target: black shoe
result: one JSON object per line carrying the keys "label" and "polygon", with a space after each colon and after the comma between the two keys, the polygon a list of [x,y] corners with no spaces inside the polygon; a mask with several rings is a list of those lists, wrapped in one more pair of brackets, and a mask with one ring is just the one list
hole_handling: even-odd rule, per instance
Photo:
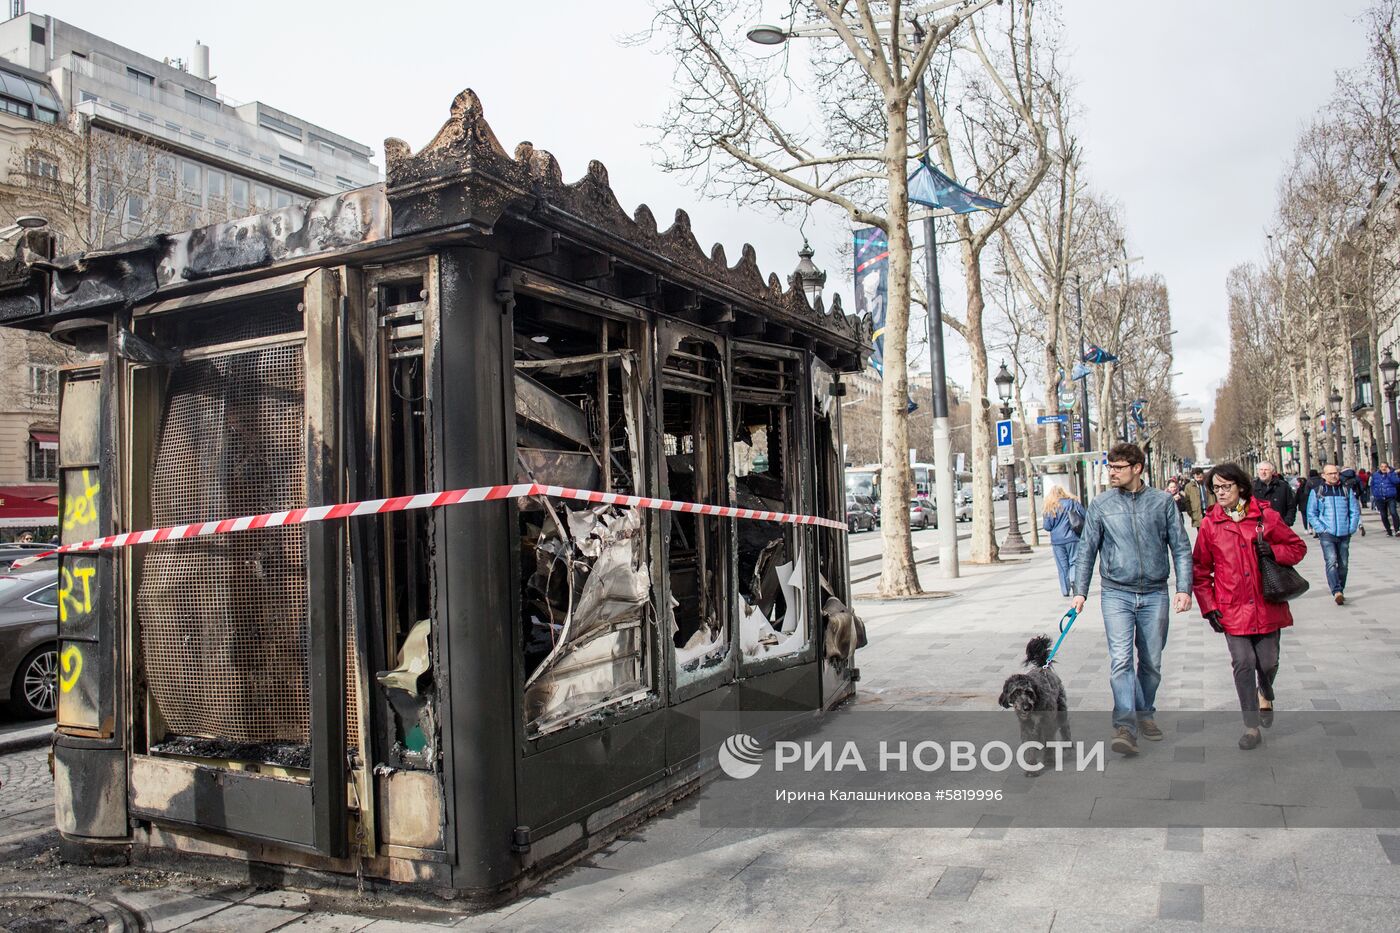
{"label": "black shoe", "polygon": [[1250,730],[1244,733],[1238,741],[1238,747],[1243,750],[1251,750],[1258,747],[1263,742],[1261,734],[1257,731]]}
{"label": "black shoe", "polygon": [[1265,728],[1272,727],[1274,720],[1274,711],[1271,707],[1266,709],[1262,708],[1259,711],[1259,717],[1260,725]]}

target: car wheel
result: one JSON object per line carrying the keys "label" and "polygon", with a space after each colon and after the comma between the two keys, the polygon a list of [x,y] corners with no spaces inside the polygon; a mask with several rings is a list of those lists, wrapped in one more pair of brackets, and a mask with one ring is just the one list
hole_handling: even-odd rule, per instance
{"label": "car wheel", "polygon": [[17,672],[11,694],[12,704],[21,715],[33,718],[54,716],[57,707],[59,659],[57,645],[45,645],[30,653],[21,664]]}
{"label": "car wheel", "polygon": [[855,534],[859,530],[857,524],[854,520],[848,521],[848,530],[850,534]]}

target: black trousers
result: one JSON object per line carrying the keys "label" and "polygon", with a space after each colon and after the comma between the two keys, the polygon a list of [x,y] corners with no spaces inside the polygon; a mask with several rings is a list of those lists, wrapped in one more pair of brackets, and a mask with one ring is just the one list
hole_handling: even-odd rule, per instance
{"label": "black trousers", "polygon": [[1257,728],[1259,724],[1259,696],[1272,703],[1274,696],[1273,684],[1278,670],[1281,629],[1267,634],[1236,636],[1227,634],[1226,639],[1231,658],[1235,683],[1245,724],[1250,728]]}

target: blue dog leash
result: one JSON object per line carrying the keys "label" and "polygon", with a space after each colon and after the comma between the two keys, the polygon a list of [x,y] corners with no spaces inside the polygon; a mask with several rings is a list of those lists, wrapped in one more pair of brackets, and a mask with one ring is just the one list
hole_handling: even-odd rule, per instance
{"label": "blue dog leash", "polygon": [[1059,623],[1060,632],[1059,636],[1046,659],[1045,666],[1047,667],[1054,657],[1077,617],[1077,610],[1071,607],[1062,617]]}

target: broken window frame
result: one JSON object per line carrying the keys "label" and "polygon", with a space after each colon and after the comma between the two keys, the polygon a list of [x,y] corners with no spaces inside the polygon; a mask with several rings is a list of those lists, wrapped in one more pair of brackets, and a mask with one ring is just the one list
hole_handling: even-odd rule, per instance
{"label": "broken window frame", "polygon": [[[346,657],[343,572],[344,538],[339,527],[327,523],[308,526],[306,539],[308,700],[310,709],[309,767],[243,758],[214,758],[151,749],[160,738],[141,668],[142,650],[136,599],[149,546],[128,548],[123,613],[132,660],[132,779],[152,787],[151,804],[131,804],[133,817],[195,823],[213,829],[277,842],[339,858],[347,850],[350,788],[355,786],[357,806],[373,806],[361,792],[369,778],[366,755],[352,768],[348,761]],[[298,330],[190,349],[156,344],[156,350],[174,351],[185,362],[278,347],[299,346],[305,370],[303,431],[307,448],[306,499],[308,505],[334,501],[340,492],[337,471],[337,341],[340,300],[346,283],[345,267],[324,267],[200,294],[157,301],[136,310],[132,327],[138,339],[152,339],[167,314],[218,309],[236,315],[239,304],[298,293],[302,319]],[[171,372],[168,366],[125,361],[123,372],[125,433],[122,439],[131,466],[125,471],[124,508],[126,528],[144,528],[152,526],[151,486],[135,477],[149,477],[156,458]],[[220,781],[229,793],[241,794],[250,804],[237,811],[205,813],[189,809],[201,783]],[[170,792],[154,792],[157,784]]]}
{"label": "broken window frame", "polygon": [[[815,515],[815,478],[813,458],[802,454],[811,450],[811,400],[806,389],[811,383],[804,365],[805,354],[800,351],[736,339],[730,342],[729,367],[732,398],[731,408],[737,418],[746,398],[755,399],[766,393],[746,391],[739,372],[741,358],[765,358],[786,363],[791,399],[784,440],[784,499],[780,511]],[[802,639],[787,651],[773,654],[751,654],[745,650],[743,628],[747,606],[738,564],[738,541],[735,547],[735,606],[740,630],[739,641],[741,669],[747,676],[810,662],[816,654],[819,607],[815,594],[819,588],[814,564],[817,542],[814,527],[784,524],[776,526],[783,530],[788,559],[801,575],[799,580],[802,602],[798,624],[803,633]],[[738,498],[738,471],[731,465],[731,500],[736,507],[746,507]],[[770,459],[773,441],[770,436],[767,440]],[[736,437],[730,448],[742,442]]]}
{"label": "broken window frame", "polygon": [[[568,612],[560,640],[545,657],[527,670],[525,604],[514,615],[519,737],[531,755],[656,708],[664,701],[658,663],[656,595],[652,580],[655,515],[647,510],[597,507],[541,496],[515,502],[515,552],[523,556],[520,514],[525,505],[542,512],[561,540],[569,542],[577,570],[589,572],[569,593]],[[518,451],[551,449],[523,446],[518,423],[532,411],[547,421],[553,413],[558,431],[547,431],[540,422],[529,438],[539,443],[551,433],[578,441],[597,466],[595,488],[646,495],[651,486],[646,395],[641,386],[647,381],[645,311],[612,300],[604,310],[596,298],[568,283],[545,279],[539,272],[512,269],[510,276],[519,303],[511,314],[515,366],[508,423],[517,459],[518,480],[564,485],[529,469],[547,461],[529,459]],[[532,697],[544,695],[553,679],[566,672],[572,652],[584,652],[607,636],[597,633],[572,647],[568,636],[577,599],[587,597],[593,569],[610,551],[589,557],[581,549],[598,548],[608,536],[577,535],[583,528],[599,529],[583,516],[590,511],[611,521],[620,534],[625,521],[631,529],[623,534],[636,550],[632,558],[645,572],[633,595],[641,617],[624,625],[636,630],[637,687],[552,717],[543,723],[531,714]],[[587,417],[581,423],[568,404],[545,385],[551,375],[597,375],[596,392],[611,401],[592,405],[598,436],[618,441],[619,425],[627,451],[626,483],[613,482],[622,465],[615,457],[598,455]],[[538,353],[528,352],[532,342],[519,328],[522,317],[532,317],[535,327],[545,327],[553,316],[562,326],[593,323],[597,331],[597,349],[548,360],[543,345]],[[611,402],[614,390],[621,399],[621,422],[616,421]],[[521,601],[525,595],[517,586],[514,598]],[[625,547],[614,537],[613,546]]]}
{"label": "broken window frame", "polygon": [[[656,413],[655,434],[658,493],[663,498],[681,498],[708,504],[727,505],[733,498],[733,470],[731,460],[733,439],[728,338],[682,321],[656,315],[654,402]],[[670,486],[667,471],[665,408],[665,371],[668,360],[687,341],[703,343],[713,350],[714,380],[710,395],[715,437],[713,489],[707,502],[706,495],[680,496]],[[701,664],[694,673],[683,670],[672,630],[672,578],[670,570],[670,538],[679,516],[675,513],[663,512],[658,514],[659,542],[655,575],[665,578],[658,586],[661,638],[666,647],[672,702],[680,702],[723,685],[737,675],[738,665],[735,582],[737,571],[735,519],[686,514],[698,523],[710,523],[710,537],[720,549],[712,562],[718,578],[711,594],[726,647],[722,660],[712,665]]]}

